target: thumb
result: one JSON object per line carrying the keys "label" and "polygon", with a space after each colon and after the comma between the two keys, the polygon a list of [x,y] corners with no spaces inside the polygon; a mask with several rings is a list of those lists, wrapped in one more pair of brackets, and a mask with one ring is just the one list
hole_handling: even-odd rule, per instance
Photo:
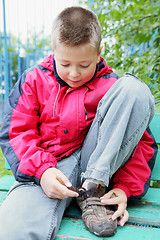
{"label": "thumb", "polygon": [[103,199],[110,199],[115,197],[116,196],[114,192],[112,190],[110,191],[109,192],[104,194],[100,199],[102,200]]}
{"label": "thumb", "polygon": [[57,171],[56,178],[61,184],[66,186],[67,187],[71,187],[72,185],[70,181],[68,179],[61,171]]}

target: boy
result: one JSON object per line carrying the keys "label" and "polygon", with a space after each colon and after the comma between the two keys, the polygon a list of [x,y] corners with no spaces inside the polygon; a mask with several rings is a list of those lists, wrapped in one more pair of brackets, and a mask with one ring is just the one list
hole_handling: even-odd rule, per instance
{"label": "boy", "polygon": [[[127,204],[127,199],[142,197],[146,192],[149,184],[150,170],[153,166],[155,152],[153,148],[154,142],[150,132],[147,128],[154,114],[154,99],[146,85],[138,79],[130,74],[125,74],[120,80],[100,56],[101,50],[101,28],[97,18],[93,12],[80,7],[71,7],[62,11],[54,22],[52,32],[52,39],[53,55],[48,57],[39,65],[24,72],[10,94],[1,133],[0,143],[4,154],[10,164],[16,180],[0,210],[0,239],[14,240],[23,239],[55,239],[64,212],[73,197],[77,197],[77,201],[82,211],[82,218],[88,230],[99,236],[111,236],[117,231],[117,221],[122,227],[128,219]],[[117,210],[111,210],[109,205],[117,205]]]}

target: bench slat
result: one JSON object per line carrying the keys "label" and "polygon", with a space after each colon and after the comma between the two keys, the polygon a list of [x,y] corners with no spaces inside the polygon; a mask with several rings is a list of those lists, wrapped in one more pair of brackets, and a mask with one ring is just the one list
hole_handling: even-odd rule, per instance
{"label": "bench slat", "polygon": [[7,196],[7,192],[3,191],[0,191],[0,207],[1,205],[6,198]]}
{"label": "bench slat", "polygon": [[4,191],[8,191],[13,184],[14,184],[15,180],[14,176],[12,175],[5,175],[1,177],[0,180],[0,190]]}
{"label": "bench slat", "polygon": [[155,205],[151,203],[139,203],[141,202],[133,204],[133,203],[129,205],[127,209],[129,213],[129,218],[128,222],[130,223],[134,223],[139,224],[155,227],[160,227],[160,205]]}
{"label": "bench slat", "polygon": [[[160,189],[152,188],[150,188],[147,193],[142,199],[141,202],[139,202],[135,204],[133,203],[128,206],[128,210],[130,214],[130,217],[129,222],[133,223],[150,225],[155,226],[160,226]],[[0,179],[0,187],[3,191],[0,192],[0,206],[5,199],[7,194],[7,192],[10,187],[14,182],[14,177],[12,176],[5,176]],[[72,218],[81,218],[81,213],[79,209],[76,205],[74,201],[72,205],[65,213],[65,216]],[[8,183],[8,185],[5,184]]]}
{"label": "bench slat", "polygon": [[154,116],[154,118],[153,118],[151,123],[150,124],[150,128],[155,138],[157,143],[160,144],[160,113],[156,113]]}
{"label": "bench slat", "polygon": [[154,205],[159,205],[160,208],[160,188],[152,188],[150,187],[147,192],[145,196],[140,200],[140,202],[147,203],[152,203]]}
{"label": "bench slat", "polygon": [[[82,220],[82,219],[63,218],[58,234],[55,240],[64,239],[69,239],[90,240],[94,239],[101,240],[110,239],[111,238],[104,237],[98,237],[91,233],[87,230],[86,229]],[[160,229],[156,228],[150,228],[137,226],[133,226],[125,225],[122,229],[119,225],[118,227],[118,231],[115,235],[111,237],[112,240],[128,239],[132,240],[139,239],[151,240],[149,239],[159,240],[160,233]]]}
{"label": "bench slat", "polygon": [[158,149],[158,151],[155,163],[152,173],[151,178],[153,180],[159,180],[160,182],[160,149]]}

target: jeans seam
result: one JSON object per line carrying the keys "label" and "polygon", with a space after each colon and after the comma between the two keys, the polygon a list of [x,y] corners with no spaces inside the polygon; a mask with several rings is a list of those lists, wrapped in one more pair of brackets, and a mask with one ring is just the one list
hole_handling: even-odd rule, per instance
{"label": "jeans seam", "polygon": [[9,196],[11,192],[15,191],[20,188],[22,187],[26,187],[31,186],[35,187],[38,185],[33,182],[23,182],[15,181],[14,185],[10,186],[12,187],[10,188],[8,194],[7,192],[7,196]]}
{"label": "jeans seam", "polygon": [[54,209],[53,215],[52,216],[51,223],[48,235],[47,240],[50,240],[53,233],[54,225],[55,220],[54,222],[56,212],[62,200],[59,199],[58,201],[57,199],[57,203],[55,208]]}
{"label": "jeans seam", "polygon": [[80,176],[82,172],[82,170],[80,162],[81,156],[80,158],[76,152],[73,153],[73,154],[76,158],[78,160],[69,178],[70,181],[72,178],[76,168],[78,167],[80,171]]}
{"label": "jeans seam", "polygon": [[101,123],[103,119],[101,116],[101,114],[98,120],[99,128],[98,137],[98,141],[102,140],[101,139],[101,126],[100,128],[101,124]]}
{"label": "jeans seam", "polygon": [[[55,215],[60,204],[61,204],[62,200],[63,199],[59,199],[56,201],[58,201],[54,210],[53,215],[51,221],[51,223],[48,235],[47,240],[50,240],[53,233],[55,220]],[[79,164],[79,161],[77,161],[77,163],[74,168],[68,179],[71,180],[74,174],[76,168]],[[74,155],[77,159],[79,159],[77,154],[75,152]],[[56,225],[55,228],[57,227]]]}

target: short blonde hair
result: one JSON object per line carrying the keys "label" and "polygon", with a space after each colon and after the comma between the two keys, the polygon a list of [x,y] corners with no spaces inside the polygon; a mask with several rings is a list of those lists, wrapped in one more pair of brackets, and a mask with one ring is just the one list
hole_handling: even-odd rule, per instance
{"label": "short blonde hair", "polygon": [[99,51],[101,39],[101,27],[97,17],[93,12],[84,8],[80,7],[71,7],[64,9],[57,17],[53,23],[52,28],[52,46],[54,49],[58,43],[62,44],[62,43],[68,46],[77,46],[82,44],[89,43],[94,47],[96,48],[97,52]]}

